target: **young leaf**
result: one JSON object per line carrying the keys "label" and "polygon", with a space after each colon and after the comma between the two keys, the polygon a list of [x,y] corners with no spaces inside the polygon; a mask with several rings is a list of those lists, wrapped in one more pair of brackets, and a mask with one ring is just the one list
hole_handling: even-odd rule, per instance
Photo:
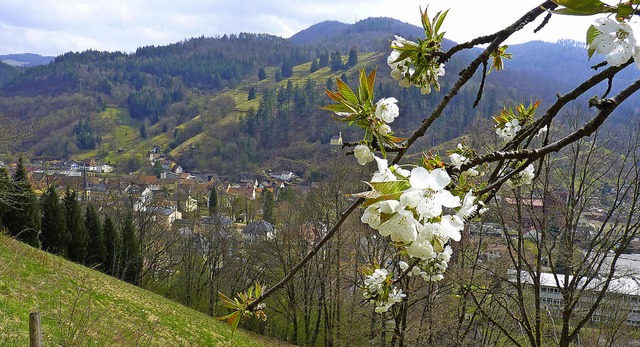
{"label": "young leaf", "polygon": [[340,79],[336,79],[338,89],[344,98],[348,101],[353,104],[358,104],[359,102],[358,98],[351,88],[345,83]]}

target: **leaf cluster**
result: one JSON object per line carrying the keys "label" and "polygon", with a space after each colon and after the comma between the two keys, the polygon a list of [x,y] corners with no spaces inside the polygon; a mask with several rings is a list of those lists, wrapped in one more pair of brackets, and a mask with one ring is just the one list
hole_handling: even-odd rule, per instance
{"label": "leaf cluster", "polygon": [[224,316],[216,317],[216,319],[224,321],[226,320],[228,325],[232,328],[232,332],[234,334],[239,324],[242,319],[247,319],[254,316],[264,321],[268,318],[259,304],[258,308],[252,311],[247,309],[248,305],[257,300],[263,294],[264,287],[258,283],[254,285],[250,286],[247,291],[238,293],[236,297],[232,299],[220,292],[218,292],[219,297],[224,307],[232,310],[232,312]]}

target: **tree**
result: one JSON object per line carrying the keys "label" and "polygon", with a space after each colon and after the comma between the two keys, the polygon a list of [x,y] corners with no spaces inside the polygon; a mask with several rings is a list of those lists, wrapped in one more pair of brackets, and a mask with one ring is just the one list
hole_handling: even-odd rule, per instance
{"label": "tree", "polygon": [[208,204],[209,216],[213,216],[217,215],[218,211],[218,197],[216,187],[215,189],[215,186],[211,188],[211,191],[208,200]]}
{"label": "tree", "polygon": [[247,100],[254,100],[256,97],[256,91],[255,87],[251,87],[249,90]]}
{"label": "tree", "polygon": [[78,199],[77,192],[67,187],[63,198],[63,202],[65,213],[65,224],[67,232],[70,237],[70,240],[68,248],[69,259],[81,264],[85,264],[87,259],[87,249],[89,238],[85,227],[84,218]]}
{"label": "tree", "polygon": [[61,204],[56,190],[54,185],[50,185],[40,199],[42,216],[41,227],[41,233],[42,247],[45,251],[67,257],[68,249],[70,241],[70,236],[66,228],[65,210]]}
{"label": "tree", "polygon": [[318,60],[317,59],[313,59],[310,68],[310,73],[312,73],[316,72],[319,68]]}
{"label": "tree", "polygon": [[262,195],[263,205],[262,203],[263,215],[263,220],[275,225],[275,198],[272,192],[268,189],[264,189]]}
{"label": "tree", "polygon": [[160,160],[156,160],[153,164],[153,166],[152,168],[154,176],[158,177],[156,178],[161,178],[162,174],[164,173],[164,169]]}
{"label": "tree", "polygon": [[105,243],[105,266],[104,268],[106,273],[114,277],[119,278],[120,276],[122,245],[122,240],[121,235],[113,223],[111,218],[108,214],[105,218],[103,227]]}
{"label": "tree", "polygon": [[145,122],[142,122],[140,127],[139,134],[140,132],[140,137],[144,139],[148,136],[146,127],[144,123]]}
{"label": "tree", "polygon": [[18,161],[15,174],[12,177],[9,187],[8,200],[5,201],[7,207],[2,219],[2,224],[9,230],[10,234],[19,240],[28,244],[34,247],[40,247],[39,232],[40,234],[40,214],[38,201],[31,187],[21,156]]}
{"label": "tree", "polygon": [[342,68],[343,64],[341,55],[339,51],[336,51],[331,54],[329,65],[331,69],[331,71],[340,71]]}
{"label": "tree", "polygon": [[318,63],[320,69],[329,65],[330,56],[328,51],[326,49],[323,53],[319,55],[319,59]]}
{"label": "tree", "polygon": [[[415,309],[420,294],[412,291],[411,283],[422,278],[428,291],[424,299],[439,298],[434,293],[441,288],[436,282],[443,280],[450,263],[459,257],[451,246],[458,247],[469,221],[480,214],[501,189],[514,191],[515,215],[521,226],[526,225],[523,211],[536,195],[528,187],[534,182],[544,182],[553,153],[566,149],[584,155],[578,148],[602,126],[616,108],[640,89],[640,80],[614,91],[606,90],[604,96],[591,98],[588,105],[595,110],[571,130],[555,138],[549,136],[550,129],[563,127],[562,110],[603,81],[611,79],[632,64],[635,41],[630,34],[624,38],[603,33],[609,25],[617,32],[630,33],[626,21],[636,14],[622,4],[615,6],[563,2],[562,14],[619,12],[618,17],[599,20],[590,30],[588,55],[594,54],[596,44],[605,43],[607,47],[597,50],[606,60],[592,76],[557,98],[541,115],[536,114],[541,102],[505,107],[493,117],[496,146],[476,147],[462,142],[445,157],[431,153],[424,153],[417,163],[397,166],[412,147],[430,131],[433,123],[448,114],[443,111],[453,107],[451,102],[480,69],[483,81],[489,71],[502,71],[506,59],[512,58],[503,42],[540,16],[558,8],[558,2],[547,1],[528,12],[507,28],[442,51],[440,28],[447,11],[431,17],[421,12],[426,37],[415,42],[398,37],[391,43],[392,52],[388,60],[393,76],[403,88],[416,87],[424,94],[440,91],[445,63],[458,54],[480,44],[487,44],[448,87],[433,109],[405,140],[393,136],[389,124],[400,114],[394,98],[373,99],[376,73],[362,70],[355,89],[338,80],[339,91],[327,93],[334,103],[325,107],[337,120],[361,128],[364,136],[349,144],[361,165],[375,160],[378,168],[368,183],[369,191],[351,195],[357,199],[343,211],[330,229],[279,281],[253,299],[241,303],[229,316],[231,321],[256,309],[255,315],[260,315],[259,304],[281,289],[290,293],[296,275],[304,275],[305,265],[310,264],[360,205],[366,207],[360,220],[394,244],[389,262],[374,264],[363,273],[362,290],[367,301],[373,303],[386,332],[385,316],[393,318],[391,337],[382,341],[401,346],[405,345]],[[500,272],[502,283],[483,281],[485,273],[471,272],[472,283],[455,288],[467,301],[470,297],[478,311],[469,311],[461,301],[458,327],[463,327],[469,314],[491,324],[475,325],[479,335],[492,331],[502,335],[492,342],[507,341],[511,344],[540,346],[550,342],[563,346],[573,343],[605,297],[608,284],[595,274],[604,269],[604,279],[611,280],[615,271],[615,261],[638,229],[637,216],[633,213],[638,195],[636,172],[640,172],[634,149],[621,155],[607,155],[619,165],[613,175],[611,163],[603,168],[610,185],[613,181],[617,191],[606,215],[612,225],[599,227],[599,236],[612,229],[617,242],[588,243],[588,258],[579,253],[576,234],[579,214],[569,212],[563,224],[529,236],[538,247],[532,252],[530,240],[526,240],[517,228],[516,237],[506,237],[510,268]],[[543,328],[543,312],[540,305],[539,275],[543,260],[563,274],[553,277],[563,296],[562,314],[568,318],[553,335],[554,321]],[[593,177],[579,164],[569,169],[567,189],[581,193],[568,200],[568,211],[584,210],[582,195],[592,187]],[[594,298],[584,315],[571,319],[582,308],[580,298]],[[474,107],[481,103],[484,85],[479,83]],[[523,308],[531,299],[534,303],[532,312]],[[590,288],[586,283],[598,284],[594,297]],[[423,318],[433,305],[424,304]],[[550,339],[544,336],[543,329],[551,329]],[[589,161],[590,154],[573,157]],[[552,220],[539,225],[553,226]],[[466,334],[475,326],[467,326]],[[434,335],[434,344],[440,336]]]}
{"label": "tree", "polygon": [[87,204],[85,211],[85,226],[88,235],[87,254],[87,259],[86,264],[91,267],[98,266],[102,269],[106,269],[105,263],[107,255],[107,251],[103,229],[101,221],[95,208],[92,204]]}
{"label": "tree", "polygon": [[353,47],[349,52],[348,60],[346,66],[348,68],[353,67],[357,64],[358,60],[357,52],[355,47]]}
{"label": "tree", "polygon": [[142,255],[141,257],[140,243],[136,231],[132,214],[127,214],[121,225],[122,245],[122,270],[121,279],[128,282],[136,285],[140,284],[143,262]]}
{"label": "tree", "polygon": [[292,76],[293,74],[293,67],[294,65],[291,59],[284,59],[281,66],[281,74],[282,78],[288,78]]}
{"label": "tree", "polygon": [[262,67],[259,69],[258,76],[259,81],[261,81],[267,78],[266,72],[264,68]]}

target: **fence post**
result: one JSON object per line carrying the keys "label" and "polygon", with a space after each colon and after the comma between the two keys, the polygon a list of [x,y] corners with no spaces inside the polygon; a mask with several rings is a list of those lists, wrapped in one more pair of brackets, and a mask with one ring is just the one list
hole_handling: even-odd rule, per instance
{"label": "fence post", "polygon": [[30,347],[41,347],[42,345],[41,321],[39,312],[31,312],[29,318],[30,343]]}

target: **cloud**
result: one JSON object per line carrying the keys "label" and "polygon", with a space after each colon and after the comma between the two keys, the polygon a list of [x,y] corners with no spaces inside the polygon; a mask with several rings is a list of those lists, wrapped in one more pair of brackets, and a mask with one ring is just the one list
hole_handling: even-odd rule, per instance
{"label": "cloud", "polygon": [[[88,49],[130,52],[143,45],[164,45],[193,37],[212,36],[241,32],[264,33],[287,37],[316,23],[327,20],[336,20],[348,23],[369,17],[387,16],[418,25],[420,21],[418,10],[419,6],[425,6],[425,1],[411,0],[396,1],[382,0],[327,0],[321,1],[267,0],[225,1],[219,0],[191,0],[187,1],[163,0],[66,0],[44,1],[4,0],[0,18],[0,54],[28,52],[50,55],[57,55],[69,51],[82,51]],[[489,34],[511,23],[525,12],[538,4],[540,0],[499,1],[453,0],[448,2],[428,1],[430,14],[443,9],[447,6],[452,8],[444,25],[449,37],[457,41],[467,40],[478,34]],[[557,26],[554,17],[550,24],[551,29],[543,31],[539,38],[552,41],[563,35],[568,36],[567,28],[576,27],[576,32],[585,32],[587,26],[571,22],[570,26]],[[535,39],[528,34],[522,34],[520,41]]]}

